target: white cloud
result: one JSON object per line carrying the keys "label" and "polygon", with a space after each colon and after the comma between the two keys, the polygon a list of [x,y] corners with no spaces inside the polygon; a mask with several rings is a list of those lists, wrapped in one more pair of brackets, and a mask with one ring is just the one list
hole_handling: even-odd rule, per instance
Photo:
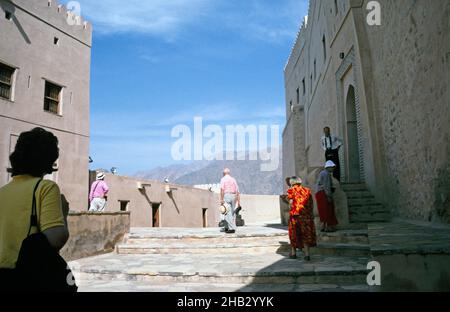
{"label": "white cloud", "polygon": [[209,0],[130,0],[126,1],[118,0],[79,0],[81,7],[81,13],[85,18],[93,23],[97,32],[104,34],[122,32],[134,32],[165,36],[169,39],[182,27],[195,21],[206,14],[214,2]]}
{"label": "white cloud", "polygon": [[[178,34],[190,25],[200,25],[217,30],[232,31],[247,38],[271,42],[281,42],[294,39],[301,21],[308,7],[308,0],[174,0],[130,0],[126,1],[118,0],[78,0],[81,5],[81,14],[94,24],[94,31],[101,34],[122,33],[143,33],[162,37],[168,41],[174,40]],[[64,4],[69,0],[63,0]]]}
{"label": "white cloud", "polygon": [[192,124],[194,117],[202,117],[204,125],[213,123],[220,124],[254,124],[259,122],[262,123],[276,123],[285,118],[285,112],[283,107],[271,106],[263,105],[260,110],[255,110],[251,107],[246,109],[245,104],[229,103],[217,103],[219,104],[205,105],[190,107],[188,111],[176,112],[169,117],[154,123],[154,126],[173,126],[181,124]]}
{"label": "white cloud", "polygon": [[244,6],[244,2],[233,2],[235,7],[242,6],[242,10],[237,9],[226,14],[224,18],[227,27],[233,29],[238,32],[244,37],[273,43],[284,43],[293,40],[297,33],[302,17],[308,9],[308,0],[279,0],[275,1],[271,0],[247,0]]}

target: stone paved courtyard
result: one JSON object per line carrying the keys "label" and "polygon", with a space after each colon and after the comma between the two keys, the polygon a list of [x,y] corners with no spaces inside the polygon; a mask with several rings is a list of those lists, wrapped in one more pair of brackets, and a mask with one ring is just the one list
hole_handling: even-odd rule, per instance
{"label": "stone paved courtyard", "polygon": [[113,291],[177,291],[186,292],[275,291],[370,291],[375,289],[367,285],[367,263],[373,259],[373,254],[385,254],[401,252],[416,253],[427,253],[447,255],[450,253],[450,230],[446,228],[435,228],[403,222],[393,223],[375,223],[341,230],[335,233],[320,233],[318,241],[318,247],[313,249],[311,262],[303,261],[302,252],[298,253],[298,259],[289,259],[287,255],[289,250],[286,227],[280,226],[248,226],[239,228],[236,234],[226,235],[215,228],[198,229],[176,228],[133,228],[125,243],[117,246],[116,252],[70,262],[81,292]]}

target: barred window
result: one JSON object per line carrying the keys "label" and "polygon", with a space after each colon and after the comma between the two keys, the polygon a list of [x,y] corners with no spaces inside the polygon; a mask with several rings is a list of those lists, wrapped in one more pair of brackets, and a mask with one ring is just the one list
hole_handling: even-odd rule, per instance
{"label": "barred window", "polygon": [[55,114],[60,114],[60,102],[62,87],[59,86],[54,84],[47,81],[45,81],[45,89],[44,106],[44,110]]}
{"label": "barred window", "polygon": [[12,89],[13,77],[15,70],[15,69],[4,64],[0,63],[0,97],[9,100],[11,100],[12,94]]}

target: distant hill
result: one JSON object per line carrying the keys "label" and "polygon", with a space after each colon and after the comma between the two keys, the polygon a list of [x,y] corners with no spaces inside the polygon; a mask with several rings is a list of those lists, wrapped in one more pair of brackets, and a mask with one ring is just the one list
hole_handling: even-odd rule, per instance
{"label": "distant hill", "polygon": [[165,167],[160,167],[147,171],[143,171],[135,174],[136,177],[153,180],[164,180],[164,178],[168,178],[170,182],[185,185],[210,184],[219,183],[222,176],[222,172],[225,167],[230,168],[231,174],[238,182],[241,193],[246,194],[271,195],[278,195],[283,193],[283,182],[281,168],[281,159],[277,170],[266,172],[260,170],[261,161],[239,160],[227,161],[228,160],[199,161],[195,161],[189,164],[179,165],[173,165]]}

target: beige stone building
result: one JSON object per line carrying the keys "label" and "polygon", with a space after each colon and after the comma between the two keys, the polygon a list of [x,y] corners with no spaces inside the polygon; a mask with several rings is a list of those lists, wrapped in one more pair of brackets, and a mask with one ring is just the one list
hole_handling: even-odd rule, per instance
{"label": "beige stone building", "polygon": [[80,17],[74,18],[57,1],[45,0],[18,0],[10,1],[0,0],[0,186],[6,184],[11,179],[6,170],[9,166],[9,157],[21,132],[30,130],[35,127],[42,127],[52,132],[58,137],[61,156],[58,161],[59,170],[49,177],[58,183],[72,210],[87,210],[89,138],[89,100],[90,78],[91,38],[92,31],[91,25],[83,21]]}
{"label": "beige stone building", "polygon": [[283,135],[283,176],[298,174],[306,177],[308,185],[313,185],[317,172],[324,162],[324,154],[320,142],[324,126],[330,126],[333,134],[343,139],[345,145],[340,149],[341,181],[361,184],[374,196],[374,202],[381,203],[391,216],[425,221],[450,223],[449,183],[450,179],[449,144],[449,107],[450,97],[448,88],[449,74],[450,43],[448,28],[450,1],[406,0],[380,0],[375,2],[366,0],[310,0],[308,16],[302,26],[285,68],[286,113],[287,120]]}
{"label": "beige stone building", "polygon": [[[132,227],[216,227],[219,221],[219,198],[217,194],[210,191],[182,185],[167,184],[161,181],[145,180],[105,173],[105,181],[109,188],[106,212],[130,212],[130,223]],[[95,181],[96,171],[91,171],[90,179],[91,183]]]}

